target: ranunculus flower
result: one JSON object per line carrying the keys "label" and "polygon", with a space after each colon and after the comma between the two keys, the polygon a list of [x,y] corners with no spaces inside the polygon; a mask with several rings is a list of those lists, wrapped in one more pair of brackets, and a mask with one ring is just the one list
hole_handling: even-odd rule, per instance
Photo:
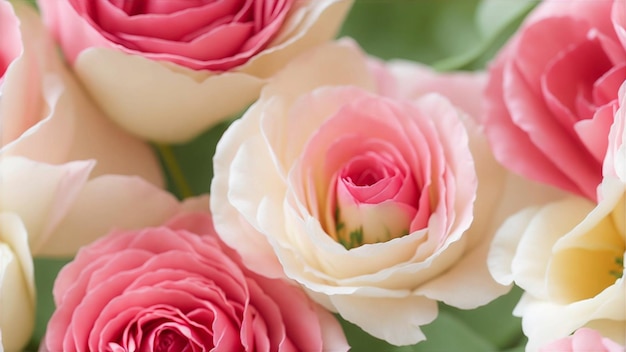
{"label": "ranunculus flower", "polygon": [[175,218],[163,226],[135,231],[116,231],[80,250],[75,259],[61,270],[55,282],[54,297],[57,307],[48,324],[45,342],[47,351],[246,351],[345,351],[348,347],[340,326],[331,314],[312,302],[299,288],[282,280],[264,278],[244,268],[236,254],[224,246],[215,234],[209,214],[197,213]]}
{"label": "ranunculus flower", "polygon": [[[432,321],[437,316],[437,301],[468,309],[486,303],[504,291],[504,287],[496,284],[487,271],[486,257],[492,224],[509,210],[509,204],[496,209],[497,200],[508,186],[508,179],[492,158],[473,123],[440,94],[423,94],[429,90],[421,82],[430,82],[434,91],[454,93],[459,82],[472,89],[454,96],[453,100],[475,107],[485,78],[481,75],[453,75],[436,77],[434,72],[402,62],[390,64],[389,70],[379,62],[368,60],[351,42],[324,45],[304,54],[275,76],[262,92],[259,100],[226,131],[218,145],[214,161],[215,176],[211,188],[211,204],[217,231],[225,242],[238,251],[250,269],[273,276],[285,275],[301,284],[313,298],[373,335],[396,345],[413,344],[424,339],[420,326]],[[485,179],[477,186],[477,173]],[[511,200],[520,201],[529,195],[525,194]],[[480,154],[474,158],[469,148]],[[474,214],[484,216],[474,222]]]}
{"label": "ranunculus flower", "polygon": [[626,4],[620,0],[576,1],[549,0],[541,2],[495,59],[490,70],[490,78],[486,91],[487,111],[483,122],[497,159],[512,170],[532,179],[548,183],[593,200],[597,197],[596,189],[602,178],[602,163],[606,149],[607,135],[611,124],[619,87],[626,78],[626,39],[625,22]]}
{"label": "ranunculus flower", "polygon": [[196,136],[205,129],[239,111],[255,99],[264,81],[298,53],[333,37],[350,7],[352,0],[280,0],[170,1],[148,0],[144,1],[38,0],[46,22],[60,42],[64,52],[83,83],[101,107],[120,125],[139,136],[162,142],[181,142]]}
{"label": "ranunculus flower", "polygon": [[503,284],[515,284],[526,291],[513,313],[522,317],[523,329],[529,340],[527,350],[533,350],[553,340],[566,337],[579,328],[588,327],[597,329],[602,335],[626,346],[626,287],[624,283],[624,263],[626,248],[626,176],[624,168],[626,157],[625,133],[626,107],[623,88],[620,95],[621,106],[615,115],[615,120],[610,129],[609,151],[604,162],[604,178],[599,188],[599,200],[597,204],[583,198],[573,197],[540,207],[527,208],[508,219],[496,234],[490,253],[489,266],[494,277]]}
{"label": "ranunculus flower", "polygon": [[19,216],[10,212],[0,212],[0,341],[0,351],[17,351],[22,350],[29,340],[34,327],[35,317],[35,303],[34,270],[31,255],[28,244],[28,234],[24,225]]}
{"label": "ranunculus flower", "polygon": [[541,352],[611,352],[624,352],[625,347],[620,345],[609,339],[604,337],[598,332],[592,329],[586,328],[581,328],[574,333],[573,335],[559,339],[543,346],[538,350]]}

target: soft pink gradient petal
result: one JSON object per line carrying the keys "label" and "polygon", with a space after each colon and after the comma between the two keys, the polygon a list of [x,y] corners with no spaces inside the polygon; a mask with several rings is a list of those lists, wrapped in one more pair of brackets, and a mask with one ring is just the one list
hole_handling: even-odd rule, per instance
{"label": "soft pink gradient petal", "polygon": [[2,83],[4,75],[8,67],[20,54],[23,49],[23,45],[21,42],[21,35],[19,29],[19,21],[15,14],[11,3],[7,2],[2,2],[0,5],[0,34],[3,39],[3,43],[0,49],[0,88]]}
{"label": "soft pink gradient petal", "polygon": [[487,111],[483,123],[497,159],[512,170],[531,178],[595,200],[597,187],[601,180],[601,163],[604,157],[609,121],[607,116],[617,97],[617,88],[625,78],[623,68],[626,61],[626,52],[618,40],[619,28],[614,1],[603,0],[591,2],[544,1],[531,13],[491,66],[489,82],[485,94],[487,98]]}

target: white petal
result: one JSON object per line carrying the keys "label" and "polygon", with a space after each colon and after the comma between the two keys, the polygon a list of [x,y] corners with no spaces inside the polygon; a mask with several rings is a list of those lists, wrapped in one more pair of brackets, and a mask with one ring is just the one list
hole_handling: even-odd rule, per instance
{"label": "white petal", "polygon": [[431,323],[436,317],[438,312],[437,303],[424,297],[409,295],[402,297],[369,297],[356,295],[336,295],[330,296],[331,301],[343,318],[357,325],[373,336],[395,345],[411,345],[426,339],[419,326]]}
{"label": "white petal", "polygon": [[34,271],[32,260],[28,246],[28,234],[20,218],[16,214],[7,212],[0,212],[0,329],[2,333],[2,346],[10,351],[21,350],[30,338],[34,326],[35,310]]}
{"label": "white petal", "polygon": [[91,48],[84,51],[78,56],[74,67],[77,75],[98,105],[118,124],[130,132],[143,138],[164,143],[175,143],[188,141],[210,127],[230,117],[252,102],[258,95],[263,83],[261,79],[244,73],[230,72],[214,75],[206,71],[194,71],[180,67],[173,68],[173,64],[167,64],[105,48]]}

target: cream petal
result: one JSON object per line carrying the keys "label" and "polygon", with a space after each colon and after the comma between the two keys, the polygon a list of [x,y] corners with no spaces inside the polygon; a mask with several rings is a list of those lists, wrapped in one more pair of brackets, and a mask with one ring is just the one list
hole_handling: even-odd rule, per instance
{"label": "cream petal", "polygon": [[303,5],[301,9],[292,9],[294,14],[289,16],[274,40],[270,43],[266,49],[237,69],[237,71],[266,79],[281,69],[296,56],[308,49],[322,44],[335,36],[349,10],[354,0],[313,0],[303,2],[295,2],[294,6]]}
{"label": "cream petal", "polygon": [[46,242],[41,244],[37,254],[41,256],[73,256],[79,248],[90,243],[114,229],[121,229],[130,230],[159,225],[181,212],[204,210],[208,208],[208,200],[206,196],[189,200],[181,205],[173,195],[160,189],[138,177],[131,177],[116,175],[105,175],[93,179],[86,183],[65,215],[63,220],[49,237]]}
{"label": "cream petal", "polygon": [[[252,137],[258,127],[258,102],[248,110],[247,117],[235,121],[223,135],[218,143],[213,161],[214,169],[214,177],[211,183],[211,193],[210,205],[215,227],[217,232],[225,243],[239,252],[243,261],[250,269],[271,277],[279,277],[283,276],[282,268],[275,255],[268,241],[250,222],[257,218],[254,214],[249,214],[249,217],[244,218],[230,200],[230,191],[231,173],[233,161],[238,156],[238,147],[245,142],[253,143]],[[266,153],[266,147],[255,149],[254,156],[258,158],[270,158]],[[246,187],[258,187],[259,184],[243,183],[241,192],[245,192]]]}
{"label": "cream petal", "polygon": [[34,268],[28,244],[28,233],[18,214],[7,212],[0,212],[0,329],[3,335],[0,347],[3,347],[10,351],[21,350],[27,343],[34,327],[35,307]]}
{"label": "cream petal", "polygon": [[[481,245],[457,260],[450,269],[428,282],[418,288],[415,293],[447,304],[462,309],[473,309],[488,303],[497,297],[502,295],[509,291],[509,287],[498,284],[491,275],[487,263],[487,258],[490,242],[484,241]],[[463,295],[458,293],[463,291]]]}
{"label": "cream petal", "polygon": [[424,297],[412,295],[408,295],[397,297],[382,297],[358,295],[336,295],[330,296],[331,301],[343,318],[357,325],[373,336],[395,345],[411,345],[426,339],[420,327],[433,321],[438,313],[437,302]]}
{"label": "cream petal", "polygon": [[503,285],[512,285],[515,279],[512,270],[512,263],[522,236],[525,232],[526,227],[539,211],[539,207],[529,207],[518,212],[507,219],[497,231],[492,241],[487,263],[491,274],[497,282]]}
{"label": "cream petal", "polygon": [[547,298],[545,280],[547,267],[552,254],[552,249],[557,240],[562,236],[567,233],[583,219],[593,207],[592,203],[582,198],[576,198],[572,197],[558,202],[551,203],[540,209],[527,226],[519,244],[518,250],[512,262],[512,271],[518,285],[535,296]]}
{"label": "cream petal", "polygon": [[164,143],[176,143],[188,141],[210,127],[238,112],[258,96],[263,80],[248,74],[236,72],[229,72],[213,75],[206,71],[195,71],[163,63],[105,48],[91,48],[82,52],[78,57],[74,66],[76,74],[99,106],[119,125],[128,131],[143,138]]}
{"label": "cream petal", "polygon": [[361,51],[353,45],[351,40],[343,40],[336,42],[325,43],[297,57],[271,79],[270,83],[263,89],[260,100],[269,99],[273,96],[277,95],[284,99],[287,105],[291,106],[297,98],[319,87],[328,86],[348,85],[374,91],[375,83],[369,72]]}
{"label": "cream petal", "polygon": [[[516,313],[523,314],[522,326],[525,334],[529,339],[526,350],[536,350],[540,346],[554,339],[567,336],[579,328],[595,320],[611,320],[624,322],[626,318],[626,305],[624,279],[618,279],[615,284],[606,289],[593,298],[566,305],[560,305],[552,302],[541,300],[536,300],[531,297],[526,298],[525,306]],[[626,337],[622,332],[622,336],[613,336],[617,343],[626,344]]]}
{"label": "cream petal", "polygon": [[90,161],[78,161],[60,165],[53,165],[41,163],[19,157],[8,157],[0,159],[0,171],[1,175],[0,190],[0,209],[17,213],[22,219],[28,232],[30,247],[35,255],[70,208],[87,180],[96,162]]}
{"label": "cream petal", "polygon": [[429,66],[405,60],[391,60],[385,64],[389,77],[392,81],[379,88],[384,89],[379,93],[401,99],[415,100],[426,94],[435,93],[441,94],[451,101],[453,105],[471,116],[480,117],[483,113],[482,95],[487,79],[486,72],[454,72],[444,73],[436,72]]}

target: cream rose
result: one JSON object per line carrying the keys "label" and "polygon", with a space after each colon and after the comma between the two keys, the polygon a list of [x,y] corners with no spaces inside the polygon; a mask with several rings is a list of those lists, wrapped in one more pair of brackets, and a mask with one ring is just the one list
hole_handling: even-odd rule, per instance
{"label": "cream rose", "polygon": [[50,0],[38,0],[47,24],[59,41],[64,52],[83,84],[98,104],[117,123],[133,133],[145,138],[162,142],[182,142],[192,138],[211,126],[239,111],[256,99],[265,80],[286,64],[294,55],[334,37],[353,0],[249,1],[228,0],[216,2],[182,1],[174,3],[146,0],[140,4],[134,1]]}
{"label": "cream rose", "polygon": [[583,326],[598,330],[603,335],[622,345],[626,345],[626,287],[624,283],[624,259],[626,248],[626,174],[623,169],[626,158],[625,133],[626,107],[624,85],[620,92],[621,107],[615,115],[609,136],[609,148],[604,161],[604,179],[598,190],[599,203],[595,204],[585,199],[572,197],[540,207],[528,208],[507,220],[497,233],[490,252],[489,267],[494,277],[502,284],[516,284],[526,291],[513,314],[522,317],[524,333],[529,337],[527,349],[534,350],[550,341],[566,337]]}
{"label": "cream rose", "polygon": [[[322,46],[301,56],[275,77],[263,91],[259,100],[227,130],[218,146],[214,161],[215,176],[211,188],[211,206],[217,231],[227,244],[238,250],[251,269],[272,276],[286,275],[301,284],[313,298],[371,334],[397,345],[413,344],[424,339],[420,326],[431,322],[437,315],[437,301],[468,309],[484,304],[504,292],[506,288],[495,283],[487,271],[486,260],[490,230],[501,216],[516,206],[497,203],[500,195],[511,191],[509,178],[496,164],[474,123],[440,94],[423,94],[427,92],[451,93],[454,101],[465,104],[468,111],[477,108],[483,77],[479,75],[438,76],[432,71],[404,62],[393,63],[387,68],[379,62],[368,60],[353,44],[341,42]],[[454,89],[463,80],[469,91]],[[419,77],[416,84],[402,79]],[[431,82],[430,90],[420,82]],[[513,200],[524,199],[529,193]]]}
{"label": "cream rose", "polygon": [[29,341],[31,332],[34,327],[35,309],[34,270],[28,243],[28,234],[22,221],[18,215],[10,212],[0,212],[0,337],[0,350],[14,351],[21,350]]}

